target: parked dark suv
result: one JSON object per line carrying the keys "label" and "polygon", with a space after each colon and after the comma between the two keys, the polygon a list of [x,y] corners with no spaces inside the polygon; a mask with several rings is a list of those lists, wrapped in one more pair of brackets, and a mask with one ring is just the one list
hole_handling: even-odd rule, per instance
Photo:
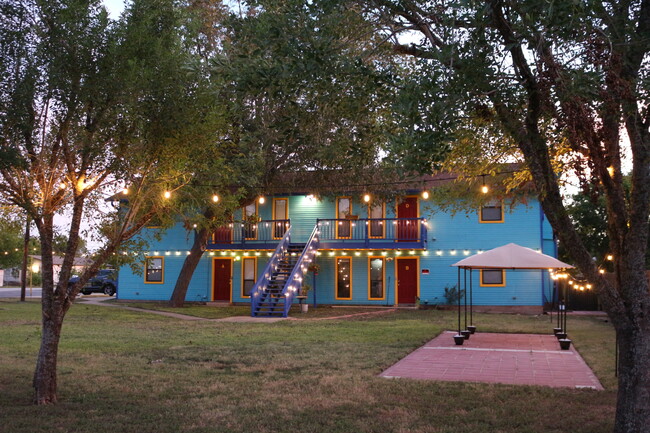
{"label": "parked dark suv", "polygon": [[[117,271],[112,269],[104,269],[99,271],[95,276],[91,277],[81,290],[84,295],[88,295],[92,293],[104,293],[109,296],[113,296],[116,293],[118,285],[117,278]],[[72,277],[69,281],[69,285],[75,284],[79,279],[79,277]]]}

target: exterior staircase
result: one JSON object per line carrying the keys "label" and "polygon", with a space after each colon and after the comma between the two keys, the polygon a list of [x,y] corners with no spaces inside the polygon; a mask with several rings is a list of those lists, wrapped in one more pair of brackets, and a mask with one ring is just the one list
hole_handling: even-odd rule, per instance
{"label": "exterior staircase", "polygon": [[295,266],[305,247],[305,244],[289,244],[287,248],[280,257],[276,265],[276,269],[272,271],[267,284],[264,290],[260,292],[259,299],[256,303],[252,312],[253,317],[285,317],[285,304],[288,298],[283,293],[288,280]]}
{"label": "exterior staircase", "polygon": [[291,243],[291,226],[279,243],[262,273],[259,277],[251,292],[251,317],[287,317],[296,296],[301,292],[303,281],[310,265],[314,262],[319,247],[320,223],[317,223],[308,240],[305,244]]}

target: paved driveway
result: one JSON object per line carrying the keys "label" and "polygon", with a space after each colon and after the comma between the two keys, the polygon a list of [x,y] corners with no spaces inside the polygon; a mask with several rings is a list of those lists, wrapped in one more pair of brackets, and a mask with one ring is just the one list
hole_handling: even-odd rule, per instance
{"label": "paved driveway", "polygon": [[[0,288],[0,298],[19,298],[21,290],[18,286],[18,288]],[[41,287],[38,288],[32,288],[31,293],[32,298],[41,298]],[[28,286],[26,289],[26,297],[30,299],[30,289]]]}

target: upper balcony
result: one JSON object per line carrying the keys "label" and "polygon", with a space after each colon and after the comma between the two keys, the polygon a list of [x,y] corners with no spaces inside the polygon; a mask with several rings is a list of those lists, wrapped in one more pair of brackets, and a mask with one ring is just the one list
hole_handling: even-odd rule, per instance
{"label": "upper balcony", "polygon": [[318,219],[320,234],[319,233],[320,249],[425,249],[427,245],[427,227],[425,218],[376,218],[374,219]]}
{"label": "upper balcony", "polygon": [[[427,245],[427,227],[425,218],[378,218],[376,219],[318,219],[320,249],[425,249]],[[216,231],[207,246],[208,249],[227,249],[231,250],[252,249],[274,249],[282,238],[290,226],[290,220],[263,220],[255,223],[249,222],[232,222]]]}
{"label": "upper balcony", "polygon": [[275,249],[277,245],[288,229],[290,225],[290,220],[264,220],[257,222],[233,222],[220,228],[214,233],[207,246],[208,249]]}

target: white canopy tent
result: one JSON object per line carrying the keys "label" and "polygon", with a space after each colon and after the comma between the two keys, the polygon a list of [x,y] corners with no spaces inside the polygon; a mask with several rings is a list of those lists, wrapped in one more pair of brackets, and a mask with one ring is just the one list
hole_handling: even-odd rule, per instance
{"label": "white canopy tent", "polygon": [[469,269],[561,269],[574,268],[572,266],[549,256],[529,248],[523,247],[512,243],[466,258],[450,266]]}
{"label": "white canopy tent", "polygon": [[[465,300],[465,331],[461,331],[461,306],[460,295],[458,299],[458,336],[463,335],[466,340],[469,336],[477,328],[473,324],[472,279],[471,270],[476,269],[520,269],[524,270],[563,269],[573,268],[574,267],[548,255],[536,251],[510,242],[509,244],[471,256],[451,265],[458,268],[458,289],[459,293],[464,293],[460,290],[461,282],[460,272],[462,268],[465,271],[470,270],[470,326],[467,325],[467,296],[464,296]],[[455,337],[456,344],[462,344],[462,340]],[[465,274],[465,293],[467,293],[467,278]]]}

